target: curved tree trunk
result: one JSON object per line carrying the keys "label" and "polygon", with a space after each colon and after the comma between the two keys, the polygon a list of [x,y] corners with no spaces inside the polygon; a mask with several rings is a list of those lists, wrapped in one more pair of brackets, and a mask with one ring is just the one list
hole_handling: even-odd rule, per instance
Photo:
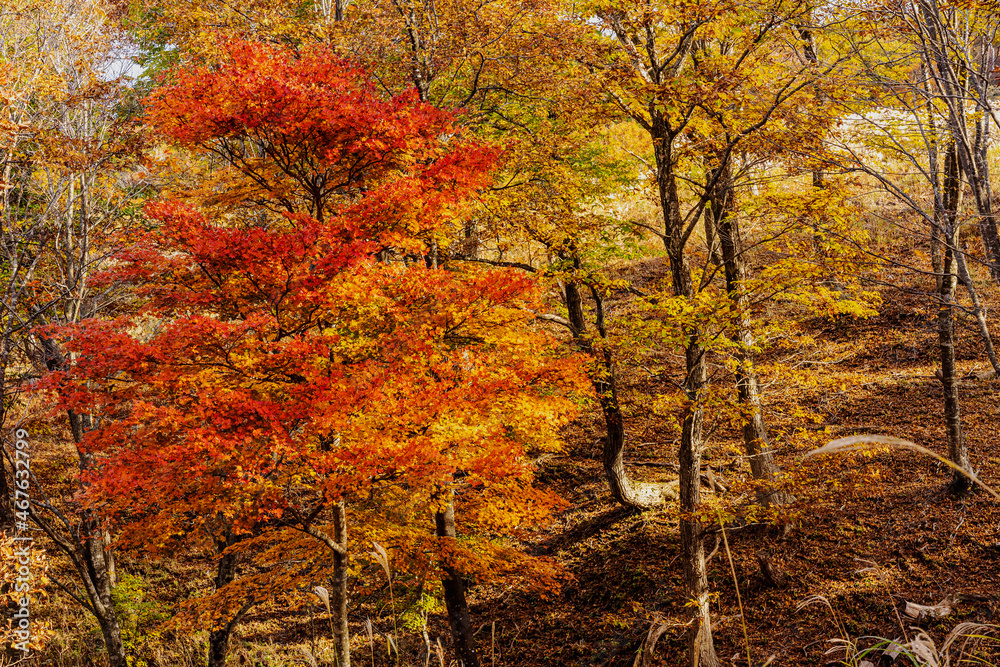
{"label": "curved tree trunk", "polygon": [[750,319],[748,315],[749,305],[744,285],[746,273],[743,244],[738,218],[733,214],[734,194],[730,167],[727,162],[716,181],[711,200],[711,211],[717,222],[724,261],[726,285],[735,316],[734,322],[737,345],[735,351],[737,366],[735,373],[738,399],[743,411],[743,438],[753,477],[766,485],[758,491],[757,498],[763,504],[785,505],[790,499],[786,493],[774,487],[780,474],[780,468],[774,460],[764,419],[758,378],[753,361],[752,351],[754,342]]}
{"label": "curved tree trunk", "polygon": [[[471,619],[466,598],[465,586],[461,573],[448,562],[447,558],[443,558],[441,564],[444,574],[442,581],[447,612],[456,655],[459,667],[480,667],[473,634]],[[457,537],[454,515],[454,505],[450,501],[445,509],[435,514],[436,533],[440,541],[449,541],[453,543]]]}
{"label": "curved tree trunk", "polygon": [[[112,593],[117,582],[113,554],[106,548],[110,541],[93,512],[84,509],[79,525],[76,543],[71,546],[76,553],[68,553],[82,580],[90,602],[90,610],[97,620],[101,630],[109,660],[109,667],[127,667],[128,662]],[[91,456],[80,447],[84,439],[85,433],[93,428],[91,417],[68,411],[68,417],[73,437],[76,444],[80,460],[80,470],[83,475],[94,465]]]}
{"label": "curved tree trunk", "polygon": [[[619,504],[635,510],[647,509],[661,503],[661,486],[652,484],[636,484],[631,481],[624,466],[624,454],[626,442],[623,416],[617,394],[617,369],[610,351],[606,349],[596,350],[588,336],[583,307],[583,300],[579,285],[569,281],[564,287],[567,310],[574,339],[579,349],[591,357],[593,365],[589,373],[606,424],[606,438],[603,449],[603,465],[612,495]],[[602,297],[596,289],[592,291],[597,311],[597,329],[602,338],[606,337]]]}

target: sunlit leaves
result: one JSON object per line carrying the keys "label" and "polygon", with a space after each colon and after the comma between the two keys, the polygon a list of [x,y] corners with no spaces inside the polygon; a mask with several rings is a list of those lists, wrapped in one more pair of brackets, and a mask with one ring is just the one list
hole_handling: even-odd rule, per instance
{"label": "sunlit leaves", "polygon": [[[558,502],[547,494],[531,491],[528,454],[558,447],[557,431],[572,413],[581,382],[574,359],[560,358],[555,341],[531,325],[537,295],[533,280],[516,270],[427,266],[437,230],[459,219],[467,199],[486,179],[498,151],[454,135],[449,115],[406,95],[382,98],[356,67],[319,48],[298,55],[269,46],[234,41],[221,65],[177,72],[173,84],[148,98],[150,127],[182,150],[223,159],[238,195],[211,192],[221,181],[145,206],[151,227],[102,279],[133,284],[144,301],[134,315],[107,322],[90,322],[57,332],[79,359],[73,369],[51,376],[65,407],[101,416],[103,427],[89,434],[86,446],[102,464],[90,480],[89,501],[123,522],[126,540],[153,550],[167,549],[175,539],[228,530],[273,539],[305,512],[323,524],[328,503],[343,499],[362,522],[354,531],[374,531],[385,521],[419,545],[393,545],[417,556],[443,493],[454,493],[460,506],[469,506],[469,525],[490,534],[518,532],[542,520]],[[213,597],[212,607],[230,614],[235,601],[270,583],[253,578]],[[483,568],[498,552],[487,540],[457,557]],[[399,511],[380,503],[398,498]]]}

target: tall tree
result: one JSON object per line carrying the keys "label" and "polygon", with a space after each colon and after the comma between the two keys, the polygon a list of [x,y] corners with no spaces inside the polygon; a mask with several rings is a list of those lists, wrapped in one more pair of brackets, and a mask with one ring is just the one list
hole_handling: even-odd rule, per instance
{"label": "tall tree", "polygon": [[[800,22],[808,7],[800,3],[765,3],[749,7],[715,3],[707,6],[668,2],[645,4],[595,3],[578,19],[589,22],[607,38],[606,47],[610,62],[594,58],[589,62],[623,112],[647,131],[653,146],[655,179],[662,213],[662,228],[649,228],[662,240],[670,265],[672,295],[680,303],[694,304],[707,284],[693,269],[690,240],[706,206],[716,196],[737,146],[771,123],[781,123],[781,109],[791,107],[790,101],[814,80],[814,67],[789,64],[777,35]],[[704,532],[696,514],[701,501],[700,479],[709,338],[702,322],[680,319],[677,339],[685,361],[680,385],[683,395],[679,457],[680,471],[681,545],[685,587],[691,602],[693,619],[689,633],[690,662],[695,665],[719,665],[713,644],[709,607],[709,588],[705,566]],[[699,153],[691,135],[708,135],[717,148],[707,184],[688,204],[682,195],[683,159]],[[757,97],[734,114],[730,94],[745,81],[761,82]],[[724,134],[710,128],[721,119]],[[730,265],[731,277],[739,283],[739,277]],[[760,452],[756,437],[750,445]]]}
{"label": "tall tree", "polygon": [[[232,627],[245,605],[260,594],[310,573],[308,566],[269,580],[221,579],[226,558],[240,548],[235,539],[305,533],[332,553],[335,626],[340,664],[350,662],[346,612],[349,508],[372,502],[372,496],[402,488],[424,520],[441,511],[441,493],[454,493],[459,504],[478,498],[480,516],[491,512],[491,502],[511,502],[505,487],[521,491],[517,521],[543,514],[554,498],[524,489],[530,477],[524,449],[553,444],[554,431],[572,409],[564,394],[576,385],[574,361],[554,357],[553,341],[524,325],[531,320],[532,282],[512,270],[445,270],[407,259],[427,256],[438,235],[461,221],[466,198],[487,180],[497,150],[454,136],[451,117],[407,94],[384,99],[362,71],[320,46],[295,55],[279,48],[233,41],[219,65],[177,71],[174,83],[149,97],[148,120],[161,135],[196,154],[215,156],[227,167],[185,195],[202,209],[171,200],[147,206],[147,216],[158,224],[108,277],[138,285],[149,300],[134,317],[114,322],[93,322],[62,333],[80,357],[59,379],[63,404],[106,416],[86,441],[101,463],[90,499],[145,518],[128,531],[148,541],[198,528],[220,542],[220,590],[213,595],[215,629]],[[446,583],[464,573],[463,548],[441,549],[441,566]],[[220,633],[218,652],[224,661],[226,637]],[[458,633],[456,647],[468,646],[470,638]],[[149,332],[137,329],[143,321],[157,323]],[[458,534],[446,525],[442,539]]]}
{"label": "tall tree", "polygon": [[[23,1],[5,4],[0,16],[1,58],[5,66],[0,82],[4,139],[0,155],[3,185],[0,203],[0,251],[4,256],[2,308],[0,318],[0,427],[24,417],[16,414],[24,381],[58,368],[66,361],[65,352],[48,337],[33,335],[32,327],[49,322],[74,322],[102,311],[115,299],[114,293],[93,286],[89,279],[119,244],[115,236],[128,226],[140,180],[136,178],[138,156],[135,124],[127,112],[129,93],[124,81],[115,78],[116,47],[120,36],[112,8],[99,1],[79,3]],[[74,582],[57,576],[54,580],[96,618],[112,665],[126,665],[125,649],[111,591],[116,581],[114,559],[100,516],[58,496],[45,498],[46,489],[39,486],[30,511],[33,520],[68,558]],[[67,412],[79,472],[85,476],[92,463],[81,442],[92,422],[88,413]]]}

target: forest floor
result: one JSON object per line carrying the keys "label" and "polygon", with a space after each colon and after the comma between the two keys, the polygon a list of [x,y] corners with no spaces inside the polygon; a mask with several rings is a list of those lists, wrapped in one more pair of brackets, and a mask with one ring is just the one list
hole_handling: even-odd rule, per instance
{"label": "forest floor", "polygon": [[[803,320],[794,335],[769,347],[759,360],[769,427],[778,461],[788,475],[795,501],[768,519],[754,516],[747,468],[736,429],[707,415],[710,437],[704,462],[733,487],[725,498],[728,551],[722,545],[708,563],[716,646],[724,665],[755,665],[838,665],[834,639],[915,637],[917,624],[900,618],[896,608],[907,601],[931,606],[949,597],[957,600],[952,615],[922,626],[938,645],[959,622],[1000,623],[1000,511],[984,491],[959,500],[946,492],[951,473],[935,460],[902,450],[806,459],[804,453],[839,436],[874,433],[906,438],[940,453],[946,453],[941,386],[934,375],[937,351],[936,312],[918,284],[884,289],[879,315],[867,319],[819,318]],[[566,451],[539,460],[539,480],[562,495],[569,505],[526,547],[535,555],[553,558],[565,572],[562,589],[547,596],[498,585],[472,587],[472,613],[485,667],[584,666],[631,667],[652,626],[665,624],[652,665],[685,665],[684,605],[675,502],[641,514],[625,511],[613,502],[601,466],[602,419],[596,407],[585,412],[568,430]],[[971,379],[989,368],[976,330],[967,322],[959,330],[960,395],[971,458],[982,480],[1000,486],[1000,379]],[[642,370],[623,374],[630,473],[637,479],[666,481],[675,476],[676,434],[652,406],[660,380]],[[234,636],[230,665],[309,665],[307,652],[322,658],[325,642],[316,643],[315,618],[279,610],[252,612]],[[181,589],[177,582],[195,577],[210,586],[211,561],[180,556],[153,564],[123,558],[121,568],[158,597],[156,601],[134,590],[134,605],[152,628],[161,612],[198,591]],[[46,612],[57,634],[44,665],[100,665],[100,640],[92,621],[55,591]],[[382,617],[371,652],[363,626],[351,627],[359,646],[357,664],[387,665]],[[204,641],[177,637],[191,644],[171,657],[143,656],[143,664],[199,664]],[[666,273],[662,260],[653,259],[626,268],[636,285],[655,281]],[[788,583],[776,588],[761,573],[758,554],[783,568]],[[72,459],[64,454],[46,468],[54,483],[65,482]],[[429,614],[428,638],[449,636],[443,614]],[[409,629],[403,653],[420,654],[420,632]],[[829,602],[798,607],[817,594]],[[426,653],[414,665],[439,663]],[[989,664],[1000,664],[1000,650],[993,649]],[[878,640],[860,639],[868,647]]]}
{"label": "forest floor", "polygon": [[[946,456],[941,384],[935,377],[937,349],[936,311],[918,289],[885,288],[879,315],[866,319],[814,319],[803,323],[795,350],[774,348],[760,359],[767,414],[778,462],[791,477],[795,500],[767,525],[732,523],[727,533],[732,566],[723,547],[709,562],[716,647],[723,664],[747,665],[747,643],[753,665],[839,665],[836,639],[915,637],[918,623],[899,617],[896,609],[907,602],[933,606],[950,596],[959,599],[951,616],[921,625],[938,646],[959,622],[1000,623],[1000,510],[984,491],[960,500],[946,492],[951,470],[929,457],[897,450],[803,460],[804,452],[838,437],[857,434],[881,434],[905,438]],[[494,645],[497,665],[632,665],[652,625],[667,624],[652,664],[685,665],[684,606],[676,512],[673,506],[636,515],[616,507],[602,477],[599,414],[579,420],[564,456],[545,461],[541,477],[572,503],[537,547],[554,556],[572,577],[557,597],[547,600],[510,591],[482,598],[472,611],[482,625],[480,645]],[[958,331],[962,411],[971,458],[982,480],[1000,485],[1000,380],[971,378],[990,369],[977,332],[969,321]],[[676,459],[676,438],[656,430],[657,415],[636,405],[628,428],[633,444],[628,453],[632,474],[642,479],[669,479],[669,464]],[[738,488],[748,471],[737,455],[739,434],[721,429],[709,442],[705,460]],[[822,367],[822,383],[768,376],[771,361],[794,355],[802,366]],[[777,589],[763,576],[757,556],[761,551],[787,572],[787,584]],[[648,377],[626,377],[630,396],[653,392]],[[1000,665],[1000,642],[976,655]],[[828,600],[799,609],[800,605],[817,594]],[[860,647],[873,646],[878,639],[860,639]]]}

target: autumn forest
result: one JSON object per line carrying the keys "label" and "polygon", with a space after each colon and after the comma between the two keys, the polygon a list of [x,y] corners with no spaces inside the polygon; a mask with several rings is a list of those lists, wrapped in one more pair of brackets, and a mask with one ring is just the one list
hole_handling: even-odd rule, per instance
{"label": "autumn forest", "polygon": [[1000,360],[991,336],[1000,328],[1000,200],[991,189],[1000,164],[1000,8],[994,0],[582,0],[0,0],[0,665],[72,667],[446,667],[843,665],[853,667],[1000,665]]}

